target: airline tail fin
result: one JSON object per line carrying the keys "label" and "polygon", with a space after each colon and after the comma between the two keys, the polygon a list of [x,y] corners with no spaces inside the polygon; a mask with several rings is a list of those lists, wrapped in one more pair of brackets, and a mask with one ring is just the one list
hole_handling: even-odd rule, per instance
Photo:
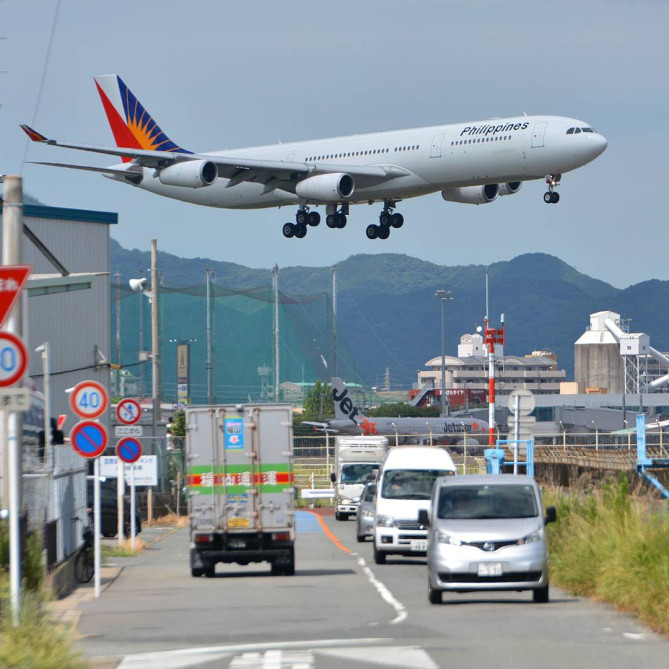
{"label": "airline tail fin", "polygon": [[360,419],[365,419],[365,417],[358,409],[348,391],[345,384],[341,378],[337,377],[332,377],[331,381],[335,412],[335,420],[351,420],[357,424]]}
{"label": "airline tail fin", "polygon": [[[118,147],[148,150],[190,153],[173,142],[161,129],[119,76],[115,74],[95,76],[95,80],[97,88],[113,134]],[[131,158],[123,158],[125,163]]]}

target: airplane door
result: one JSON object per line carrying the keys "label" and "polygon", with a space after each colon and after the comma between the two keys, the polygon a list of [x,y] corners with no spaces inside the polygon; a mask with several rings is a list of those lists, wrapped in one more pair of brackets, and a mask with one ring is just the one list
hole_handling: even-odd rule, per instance
{"label": "airplane door", "polygon": [[532,140],[531,147],[536,148],[544,147],[544,136],[547,124],[546,122],[539,122],[534,125],[532,136]]}
{"label": "airplane door", "polygon": [[442,148],[442,144],[444,137],[444,132],[439,134],[435,135],[432,141],[431,148],[430,157],[433,158],[441,157],[442,153],[441,154]]}
{"label": "airplane door", "polygon": [[293,151],[288,154],[287,160],[288,162],[292,162],[294,160],[295,156],[295,152]]}

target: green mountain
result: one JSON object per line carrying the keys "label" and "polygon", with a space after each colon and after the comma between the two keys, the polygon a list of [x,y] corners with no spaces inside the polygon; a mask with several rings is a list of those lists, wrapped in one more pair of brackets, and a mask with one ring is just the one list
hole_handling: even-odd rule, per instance
{"label": "green mountain", "polygon": [[[450,266],[438,265],[400,254],[357,254],[337,264],[337,355],[350,356],[359,374],[359,379],[370,385],[381,386],[386,368],[390,369],[391,386],[409,388],[427,360],[441,353],[440,300],[435,297],[436,289],[451,289],[454,300],[445,304],[446,354],[455,355],[460,336],[483,325],[485,310],[485,265]],[[621,290],[579,272],[556,257],[536,252],[488,266],[490,322],[497,328],[502,312],[505,317],[507,354],[525,355],[534,350],[550,349],[558,355],[559,366],[573,379],[574,343],[589,324],[589,313],[611,309],[632,320],[631,330],[649,332],[654,348],[669,350],[669,315],[657,307],[669,301],[669,281],[650,280]],[[332,277],[330,267],[280,267],[279,284],[283,303],[299,303],[287,318],[290,337],[283,359],[289,361],[299,346],[304,354],[300,361],[303,379],[326,377],[331,373],[319,361],[320,354],[331,360],[331,325],[327,324]],[[217,291],[255,296],[267,306],[272,300],[272,269],[256,269],[202,258],[186,259],[159,252],[158,264],[167,286],[191,286],[185,293],[203,295],[206,266],[215,269]],[[124,249],[114,241],[111,250],[112,273],[119,272],[125,283],[150,266],[150,253]],[[260,346],[259,330],[271,331],[271,308],[262,317],[258,308],[255,336],[239,336],[237,356],[251,360],[251,349],[241,345]],[[179,313],[162,314],[163,323],[195,322],[202,317],[193,314],[184,319],[185,303],[179,307]],[[282,362],[282,380],[300,381],[299,365],[289,372]],[[227,337],[229,319],[217,328],[216,338]],[[263,353],[264,364],[272,365],[271,344]],[[314,312],[307,315],[307,296],[314,296]],[[255,374],[255,361],[249,362],[249,379]],[[247,305],[239,308],[246,314],[255,311]],[[306,313],[298,323],[296,314]],[[347,377],[354,373],[340,370]]]}

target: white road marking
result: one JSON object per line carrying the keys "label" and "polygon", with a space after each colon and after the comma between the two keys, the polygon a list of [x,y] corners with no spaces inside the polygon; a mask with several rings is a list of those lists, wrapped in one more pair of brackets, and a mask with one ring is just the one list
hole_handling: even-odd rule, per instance
{"label": "white road marking", "polygon": [[646,638],[646,634],[642,633],[623,633],[622,636],[629,639],[636,640],[643,640]]}
{"label": "white road marking", "polygon": [[316,651],[320,655],[345,660],[351,660],[386,667],[394,667],[404,669],[440,669],[437,665],[424,650],[416,646],[379,646],[377,647],[328,649]]}
{"label": "white road marking", "polygon": [[366,564],[365,560],[360,556],[358,556],[358,563],[368,579],[377,590],[383,599],[395,609],[397,616],[389,624],[397,624],[403,622],[408,616],[406,609],[403,604],[396,599],[383,583],[376,578],[370,568]]}
{"label": "white road marking", "polygon": [[153,669],[157,667],[164,669],[181,669],[203,663],[223,659],[231,654],[249,652],[257,652],[269,650],[307,648],[311,649],[345,647],[349,647],[353,644],[360,646],[392,643],[392,639],[384,638],[364,638],[353,641],[349,639],[341,639],[319,640],[307,642],[282,642],[258,644],[242,644],[238,645],[180,649],[171,651],[161,651],[128,655],[118,664],[117,669]]}

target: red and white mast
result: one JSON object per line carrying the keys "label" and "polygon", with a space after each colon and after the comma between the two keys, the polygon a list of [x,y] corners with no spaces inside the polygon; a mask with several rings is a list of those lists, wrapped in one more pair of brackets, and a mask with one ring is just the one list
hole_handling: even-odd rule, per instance
{"label": "red and white mast", "polygon": [[501,318],[501,328],[495,329],[489,327],[487,315],[484,321],[484,342],[488,351],[488,369],[489,391],[488,403],[489,405],[489,446],[495,445],[496,424],[495,419],[495,345],[498,344],[504,345],[504,316],[502,313]]}

